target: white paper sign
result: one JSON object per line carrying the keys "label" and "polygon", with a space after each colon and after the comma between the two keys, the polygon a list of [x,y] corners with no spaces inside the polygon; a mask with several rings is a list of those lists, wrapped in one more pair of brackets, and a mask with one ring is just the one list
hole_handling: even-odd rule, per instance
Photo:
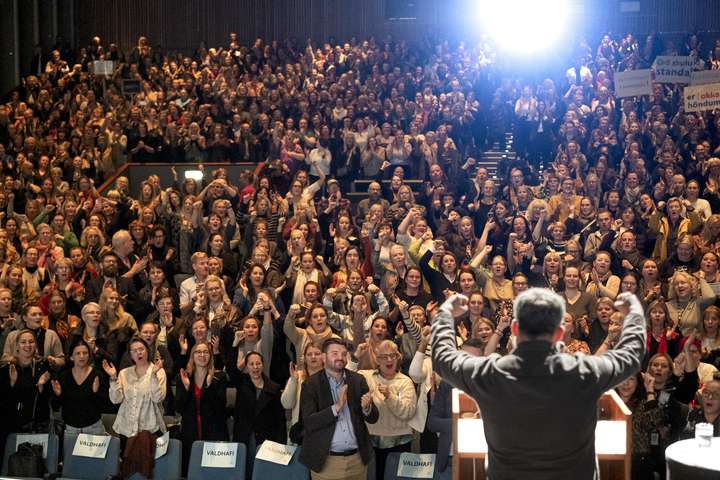
{"label": "white paper sign", "polygon": [[653,68],[655,72],[655,81],[662,83],[684,83],[686,84],[690,82],[692,72],[695,65],[695,60],[689,56],[658,56],[653,64]]}
{"label": "white paper sign", "polygon": [[720,108],[720,83],[695,86],[688,86],[684,88],[683,96],[684,98],[684,108],[686,112],[695,112],[711,110]]}
{"label": "white paper sign", "polygon": [[256,455],[256,458],[281,465],[288,465],[292,458],[292,457],[296,450],[296,446],[285,445],[267,440],[263,442]]}
{"label": "white paper sign", "polygon": [[424,454],[402,453],[401,454],[398,465],[397,474],[398,477],[404,477],[422,479],[432,479],[434,475],[435,463],[436,454]]}
{"label": "white paper sign", "polygon": [[702,70],[700,71],[693,71],[691,75],[691,79],[690,83],[695,86],[716,83],[720,83],[720,70]]}
{"label": "white paper sign", "polygon": [[238,443],[220,442],[204,442],[203,447],[203,452],[201,462],[201,467],[212,468],[235,468],[236,462]]}
{"label": "white paper sign", "polygon": [[16,445],[15,450],[17,451],[18,446],[23,443],[28,443],[36,445],[42,445],[43,451],[43,458],[47,459],[47,453],[49,438],[49,434],[16,434]]}
{"label": "white paper sign", "polygon": [[99,435],[79,434],[75,443],[72,455],[77,456],[93,458],[105,458],[106,456],[110,441],[112,437],[104,435]]}
{"label": "white paper sign", "polygon": [[92,64],[92,70],[94,74],[99,75],[103,75],[108,76],[112,75],[114,70],[115,62],[111,61],[94,61]]}
{"label": "white paper sign", "polygon": [[163,456],[167,453],[170,439],[169,432],[167,432],[156,440],[156,445],[155,460]]}
{"label": "white paper sign", "polygon": [[649,95],[652,93],[652,82],[651,75],[652,73],[650,69],[645,69],[641,70],[633,70],[622,72],[617,72],[614,75],[615,91],[617,98],[636,96]]}

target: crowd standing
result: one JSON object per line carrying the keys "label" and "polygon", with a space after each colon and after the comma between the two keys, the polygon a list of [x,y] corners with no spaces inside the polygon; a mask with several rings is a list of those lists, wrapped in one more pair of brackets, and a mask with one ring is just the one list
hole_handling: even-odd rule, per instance
{"label": "crowd standing", "polygon": [[[562,350],[598,355],[613,348],[624,322],[613,301],[620,292],[634,292],[646,308],[648,339],[643,372],[616,388],[633,412],[633,478],[664,477],[664,447],[691,433],[696,422],[710,422],[720,436],[720,383],[715,377],[720,360],[720,157],[720,116],[683,111],[681,85],[654,83],[652,96],[617,99],[612,88],[614,71],[649,67],[658,54],[688,54],[697,60],[697,69],[720,69],[720,45],[704,46],[694,34],[683,45],[605,35],[594,50],[581,42],[564,72],[554,72],[537,84],[501,74],[492,46],[426,40],[417,44],[373,38],[321,44],[257,40],[244,46],[231,33],[226,46],[199,49],[192,55],[165,52],[142,37],[128,54],[96,37],[75,56],[57,49],[41,74],[26,77],[0,106],[0,310],[3,352],[0,370],[0,445],[8,433],[52,429],[61,410],[66,432],[103,433],[102,413],[117,412],[112,430],[123,437],[166,432],[166,415],[179,414],[185,465],[192,440],[235,440],[254,448],[266,440],[304,444],[301,458],[317,478],[363,478],[373,455],[379,480],[389,452],[435,452],[444,468],[450,452],[450,389],[432,369],[428,329],[440,303],[456,292],[469,297],[469,311],[456,320],[457,346],[476,356],[512,351],[513,298],[531,286],[553,289],[567,301]],[[102,195],[98,188],[126,163],[196,164],[205,174],[200,181],[175,175],[172,185],[151,174],[132,194],[127,177],[117,177]],[[513,129],[515,156],[501,164],[496,179],[478,161],[485,150]],[[214,162],[250,162],[253,167],[232,179],[224,168],[203,166]],[[112,75],[94,75],[93,61],[115,61]],[[367,197],[358,203],[348,200],[354,185],[367,185]],[[227,411],[226,389],[236,390],[235,409]],[[139,92],[123,96],[122,84],[138,82]]]}

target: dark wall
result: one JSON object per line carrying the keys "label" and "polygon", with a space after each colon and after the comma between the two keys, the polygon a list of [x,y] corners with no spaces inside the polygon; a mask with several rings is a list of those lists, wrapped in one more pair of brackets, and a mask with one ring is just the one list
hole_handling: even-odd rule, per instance
{"label": "dark wall", "polygon": [[14,2],[11,0],[0,0],[0,32],[0,98],[4,92],[6,92],[16,85],[15,70],[15,59],[18,53],[15,49],[14,35],[15,31],[14,26],[14,15],[13,6]]}
{"label": "dark wall", "polygon": [[[308,36],[320,41],[331,35],[344,40],[354,35],[362,37],[372,34],[381,36],[391,33],[396,37],[415,38],[430,30],[440,31],[445,36],[470,38],[477,33],[477,17],[482,11],[482,0],[420,0],[387,4],[388,0],[152,0],[77,0],[78,40],[85,45],[94,34],[100,35],[105,43],[118,43],[124,48],[132,48],[140,35],[146,35],[153,45],[159,44],[168,49],[192,50],[205,40],[209,46],[224,45],[229,31],[235,31],[245,43],[259,35],[266,39],[295,37],[304,41]],[[567,27],[577,33],[584,29],[593,38],[601,31],[609,29],[617,32],[632,31],[639,33],[658,32],[720,31],[720,2],[716,0],[640,0],[640,13],[620,13],[620,0],[569,0],[573,12]],[[387,21],[385,15],[403,3],[414,3],[416,20]]]}
{"label": "dark wall", "polygon": [[408,36],[424,26],[435,24],[436,0],[416,0],[418,15],[417,21],[404,21],[390,22],[385,20],[385,0],[154,0],[150,2],[143,0],[78,0],[79,41],[87,43],[94,34],[100,35],[105,43],[117,43],[124,48],[132,48],[139,36],[146,35],[152,45],[159,44],[168,49],[193,49],[203,40],[210,46],[225,45],[229,32],[235,31],[243,42],[249,42],[259,35],[267,39],[296,37],[302,41],[309,37],[320,40],[334,34],[339,38],[348,38],[353,35],[361,36],[392,33],[397,36]]}

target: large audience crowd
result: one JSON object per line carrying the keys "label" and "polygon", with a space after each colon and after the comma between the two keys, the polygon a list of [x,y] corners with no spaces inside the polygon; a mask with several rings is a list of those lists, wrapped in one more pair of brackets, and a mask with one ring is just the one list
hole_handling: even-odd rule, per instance
{"label": "large audience crowd", "polygon": [[[233,33],[223,48],[199,48],[193,56],[158,51],[143,37],[129,54],[96,38],[75,57],[56,50],[40,76],[28,76],[0,107],[0,319],[3,337],[0,376],[0,448],[9,432],[47,431],[63,421],[65,432],[104,433],[102,413],[117,413],[112,430],[123,437],[166,431],[168,414],[182,417],[173,433],[183,440],[185,464],[193,440],[234,440],[254,447],[265,441],[303,443],[303,383],[322,370],[334,337],[348,345],[347,366],[363,375],[379,417],[369,426],[379,480],[389,452],[434,452],[443,468],[450,463],[449,387],[433,372],[428,345],[433,314],[446,297],[459,292],[469,297],[469,313],[456,320],[458,346],[475,355],[501,355],[513,349],[513,298],[528,287],[546,287],[564,296],[567,306],[561,350],[597,356],[614,347],[624,316],[613,308],[619,292],[634,292],[646,307],[648,337],[644,371],[616,388],[633,413],[633,479],[665,475],[664,447],[692,433],[695,422],[711,422],[720,436],[720,381],[714,379],[720,360],[720,162],[720,115],[684,112],[680,84],[654,84],[650,97],[615,98],[612,72],[650,66],[655,55],[682,51],[663,46],[658,38],[603,37],[595,51],[583,43],[565,71],[536,84],[501,76],[494,66],[496,53],[487,44],[361,40],[321,45],[257,41],[241,46]],[[128,179],[120,176],[103,196],[98,187],[126,162],[196,163],[204,173],[202,180],[177,177],[168,185],[152,174],[132,194]],[[501,164],[496,179],[479,162],[485,150],[513,129],[515,154]],[[720,69],[719,46],[706,47],[690,35],[683,53],[696,56],[699,68]],[[224,168],[202,165],[216,162],[251,162],[254,167],[231,179]],[[367,180],[367,198],[355,203],[347,198],[356,180]],[[115,61],[112,75],[93,74],[97,60]],[[225,404],[229,387],[237,393],[232,411]],[[140,86],[136,94],[122,95],[130,81]]]}

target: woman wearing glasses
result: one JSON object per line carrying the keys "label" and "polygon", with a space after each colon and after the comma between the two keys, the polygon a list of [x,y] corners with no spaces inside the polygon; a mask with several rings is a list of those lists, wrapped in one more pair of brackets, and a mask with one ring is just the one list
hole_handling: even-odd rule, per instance
{"label": "woman wearing glasses", "polygon": [[213,358],[212,345],[208,342],[202,341],[195,344],[191,350],[186,368],[181,369],[176,382],[175,411],[182,416],[180,437],[183,447],[183,471],[186,471],[192,445],[195,440],[220,441],[228,441],[228,435],[226,419],[224,414],[226,405],[227,375],[223,372],[215,369]]}
{"label": "woman wearing glasses", "polygon": [[387,456],[392,452],[410,452],[413,433],[409,423],[415,414],[417,406],[417,398],[413,382],[409,377],[399,372],[399,363],[401,356],[397,346],[392,340],[383,340],[375,349],[375,358],[377,362],[377,369],[360,371],[366,380],[374,402],[379,411],[379,419],[375,424],[368,425],[376,456],[376,478],[383,478]]}
{"label": "woman wearing glasses", "polygon": [[689,413],[687,419],[687,424],[680,438],[695,438],[695,425],[698,423],[709,423],[713,425],[713,437],[720,436],[720,376],[716,376],[714,379],[706,384],[703,389],[701,399],[701,404]]}
{"label": "woman wearing glasses", "polygon": [[154,363],[150,361],[150,349],[147,343],[141,337],[134,337],[130,342],[128,347],[133,365],[118,372],[115,366],[103,359],[103,369],[110,379],[109,397],[113,404],[120,405],[116,419],[113,425],[113,430],[122,436],[128,438],[137,434],[142,431],[148,431],[152,433],[163,433],[167,430],[163,420],[163,403],[166,393],[166,377],[161,358],[157,358]]}

